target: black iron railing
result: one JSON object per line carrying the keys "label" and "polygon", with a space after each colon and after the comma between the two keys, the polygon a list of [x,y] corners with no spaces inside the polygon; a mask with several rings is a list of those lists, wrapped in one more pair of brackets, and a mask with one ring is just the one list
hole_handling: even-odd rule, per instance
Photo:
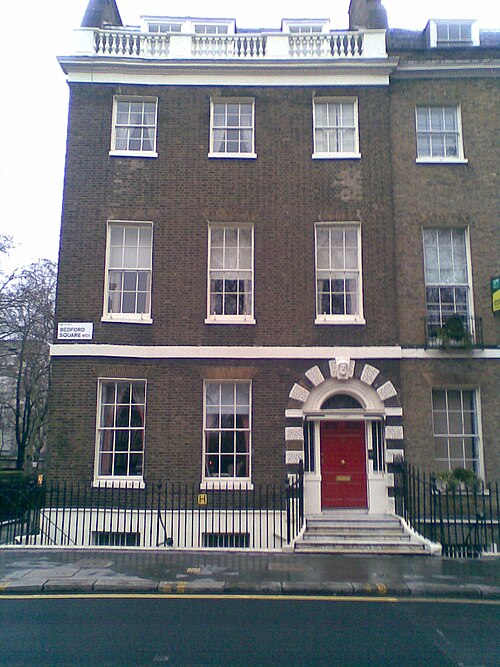
{"label": "black iron railing", "polygon": [[25,544],[49,546],[121,546],[168,547],[188,549],[207,548],[247,548],[260,550],[279,549],[295,540],[304,524],[303,475],[301,471],[278,485],[249,485],[245,488],[201,489],[199,484],[160,483],[149,485],[143,489],[110,485],[96,488],[82,483],[3,484],[0,488],[0,544]]}
{"label": "black iron railing", "polygon": [[433,349],[459,349],[482,348],[483,344],[482,318],[478,317],[472,318],[465,314],[457,313],[452,313],[441,321],[437,321],[435,316],[428,316],[424,318],[426,347]]}
{"label": "black iron railing", "polygon": [[442,544],[442,555],[453,557],[477,557],[486,552],[496,552],[500,549],[499,500],[499,483],[485,483],[477,481],[469,487],[460,484],[451,486],[435,475],[423,473],[418,469],[405,463],[396,463],[394,467],[395,479],[396,513],[401,516],[419,533],[430,540]]}

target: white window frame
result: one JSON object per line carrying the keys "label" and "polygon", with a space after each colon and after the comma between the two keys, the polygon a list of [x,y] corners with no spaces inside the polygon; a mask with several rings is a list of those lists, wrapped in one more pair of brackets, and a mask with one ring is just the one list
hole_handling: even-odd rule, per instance
{"label": "white window frame", "polygon": [[[95,487],[106,487],[108,486],[130,488],[145,488],[144,476],[146,434],[147,389],[147,380],[143,378],[115,378],[104,377],[98,378],[97,387],[96,430],[95,443],[94,472],[94,478],[92,484]],[[142,429],[143,433],[142,454],[142,475],[103,475],[99,473],[100,463],[100,435],[103,428],[101,424],[102,388],[107,383],[143,383],[144,387],[144,404],[143,425]],[[130,454],[130,448],[127,453]]]}
{"label": "white window frame", "polygon": [[[442,387],[438,386],[431,389],[431,406],[433,435],[434,457],[436,462],[447,464],[448,470],[452,470],[457,467],[468,467],[463,464],[471,461],[476,464],[471,468],[476,474],[477,478],[484,479],[484,464],[481,409],[481,393],[478,387],[463,386],[457,387],[450,386]],[[458,413],[463,415],[463,392],[470,392],[473,396],[475,410],[473,412],[475,417],[477,433],[456,433],[450,430],[450,412],[459,412],[448,410],[448,392],[461,392],[461,400],[462,410]],[[461,437],[466,438],[475,438],[476,442],[476,459],[466,459],[465,455],[460,459],[450,459],[449,441],[447,444],[448,452],[447,458],[438,458],[436,455],[436,438],[445,438],[448,440]],[[447,433],[436,433],[436,428],[435,423],[437,410],[434,409],[434,393],[439,391],[446,392],[446,409],[443,411],[446,415],[447,427]]]}
{"label": "white window frame", "polygon": [[[202,441],[202,480],[200,486],[201,489],[236,489],[240,488],[253,489],[252,476],[252,432],[253,428],[252,417],[252,381],[245,379],[231,379],[227,380],[213,379],[205,379],[203,383],[203,418]],[[206,456],[208,456],[206,449],[206,434],[209,429],[207,427],[207,384],[231,385],[244,384],[248,386],[249,403],[248,410],[248,414],[249,426],[245,429],[248,433],[248,475],[245,477],[213,477],[206,475]],[[233,431],[239,430],[235,427]],[[214,430],[224,430],[219,428]]]}
{"label": "white window frame", "polygon": [[[105,271],[104,288],[103,311],[101,321],[106,322],[116,322],[140,324],[152,324],[153,320],[151,315],[152,301],[152,291],[153,271],[152,267],[153,251],[153,223],[148,221],[140,221],[108,220],[106,234],[106,252]],[[114,267],[110,266],[111,240],[111,231],[114,226],[124,228],[128,227],[138,229],[142,227],[149,227],[151,231],[151,243],[149,257],[149,267],[130,267],[130,271],[145,272],[149,272],[149,311],[144,313],[125,313],[119,312],[115,313],[109,311],[109,276]],[[116,271],[126,271],[127,267],[116,267]]]}
{"label": "white window frame", "polygon": [[[256,323],[254,311],[255,306],[254,295],[254,226],[249,224],[229,223],[218,224],[214,223],[208,225],[208,245],[207,278],[207,316],[205,320],[205,324],[225,324],[252,325]],[[216,230],[224,230],[224,232],[232,229],[238,230],[238,241],[240,230],[250,231],[251,237],[251,268],[243,271],[251,270],[251,281],[250,314],[234,315],[219,314],[211,312],[211,273],[214,271],[222,273],[226,271],[239,272],[239,255],[237,252],[237,266],[233,269],[213,269],[211,265],[212,232]],[[237,250],[239,249],[239,244]]]}
{"label": "white window frame", "polygon": [[[342,221],[340,222],[326,222],[316,223],[314,232],[315,250],[315,324],[322,325],[340,325],[344,324],[357,325],[363,325],[366,323],[363,311],[363,282],[362,259],[362,242],[361,223],[355,222]],[[330,314],[318,312],[318,273],[327,269],[318,269],[318,229],[331,229],[329,228],[348,229],[354,229],[357,233],[357,267],[356,271],[357,275],[357,314]],[[340,268],[336,271],[341,272],[345,270]],[[337,269],[330,268],[331,273]]]}
{"label": "white window frame", "polygon": [[[467,289],[467,314],[469,330],[475,340],[475,333],[474,322],[475,324],[472,273],[472,269],[470,247],[470,236],[468,227],[447,228],[443,227],[425,227],[422,232],[423,236],[424,280],[425,294],[426,314],[429,323],[430,312],[428,308],[427,288],[458,288],[462,287]],[[427,281],[426,253],[425,236],[426,231],[440,231],[442,230],[446,231],[450,230],[451,234],[459,232],[463,233],[465,246],[466,258],[467,281],[463,283],[457,282],[448,284],[441,281],[435,283]],[[440,310],[440,326],[443,326],[442,315],[442,310]],[[438,259],[439,257],[439,243],[438,245]],[[438,271],[440,266],[437,267]]]}
{"label": "white window frame", "polygon": [[[415,129],[416,151],[416,164],[467,164],[468,160],[464,157],[463,138],[461,114],[461,108],[460,104],[417,104],[415,111]],[[419,134],[426,135],[432,140],[433,135],[455,135],[457,146],[457,156],[421,155],[419,153],[418,140]],[[435,131],[431,129],[424,131],[419,131],[419,110],[429,113],[433,109],[439,109],[444,113],[445,109],[452,109],[455,111],[457,128],[456,131],[449,130]]]}
{"label": "white window frame", "polygon": [[[133,157],[154,158],[158,157],[157,146],[158,112],[158,98],[145,96],[130,96],[114,95],[113,100],[112,123],[111,148],[108,155],[122,157]],[[116,148],[117,138],[116,134],[118,111],[118,105],[120,102],[135,103],[146,103],[155,104],[154,139],[153,150],[133,150]],[[140,125],[141,128],[152,128],[154,125]],[[126,124],[122,127],[132,127],[132,124]]]}
{"label": "white window frame", "polygon": [[[359,143],[359,128],[358,99],[355,97],[314,97],[312,101],[313,103],[313,150],[312,159],[361,159]],[[316,130],[326,130],[329,129],[354,129],[354,151],[320,151],[317,149]],[[323,104],[331,104],[352,105],[353,109],[354,123],[353,127],[333,126],[317,127],[317,106]]]}
{"label": "white window frame", "polygon": [[[238,97],[232,98],[212,98],[210,105],[210,126],[209,149],[208,158],[214,158],[256,159],[257,155],[255,151],[255,98]],[[214,108],[216,104],[244,104],[251,105],[252,111],[252,124],[251,128],[243,128],[239,126],[232,128],[241,131],[244,129],[251,130],[252,136],[252,150],[249,152],[222,152],[215,149],[215,143],[214,136],[215,130],[224,128],[216,128],[214,125]]]}

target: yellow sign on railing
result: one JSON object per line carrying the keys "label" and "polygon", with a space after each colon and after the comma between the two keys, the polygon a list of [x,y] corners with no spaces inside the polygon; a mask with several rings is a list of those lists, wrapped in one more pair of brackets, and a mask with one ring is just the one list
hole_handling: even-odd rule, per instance
{"label": "yellow sign on railing", "polygon": [[492,304],[493,314],[497,314],[500,313],[500,276],[491,280],[492,294]]}

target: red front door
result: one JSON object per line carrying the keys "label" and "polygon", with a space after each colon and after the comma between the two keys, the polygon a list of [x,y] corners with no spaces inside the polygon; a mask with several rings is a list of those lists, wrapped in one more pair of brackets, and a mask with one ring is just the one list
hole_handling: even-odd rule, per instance
{"label": "red front door", "polygon": [[322,422],[320,426],[321,449],[322,503],[322,508],[367,508],[367,484],[365,434],[365,423],[361,422],[337,421],[339,422]]}

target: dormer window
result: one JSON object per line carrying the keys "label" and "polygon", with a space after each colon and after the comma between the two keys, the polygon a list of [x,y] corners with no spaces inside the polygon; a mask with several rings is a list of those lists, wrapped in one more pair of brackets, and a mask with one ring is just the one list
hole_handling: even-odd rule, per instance
{"label": "dormer window", "polygon": [[429,22],[429,28],[430,46],[438,48],[447,48],[473,46],[479,45],[479,32],[474,20],[433,20]]}
{"label": "dormer window", "polygon": [[282,32],[287,33],[287,32],[294,35],[305,34],[319,34],[328,32],[329,21],[325,19],[309,20],[289,20],[283,19],[282,24]]}

